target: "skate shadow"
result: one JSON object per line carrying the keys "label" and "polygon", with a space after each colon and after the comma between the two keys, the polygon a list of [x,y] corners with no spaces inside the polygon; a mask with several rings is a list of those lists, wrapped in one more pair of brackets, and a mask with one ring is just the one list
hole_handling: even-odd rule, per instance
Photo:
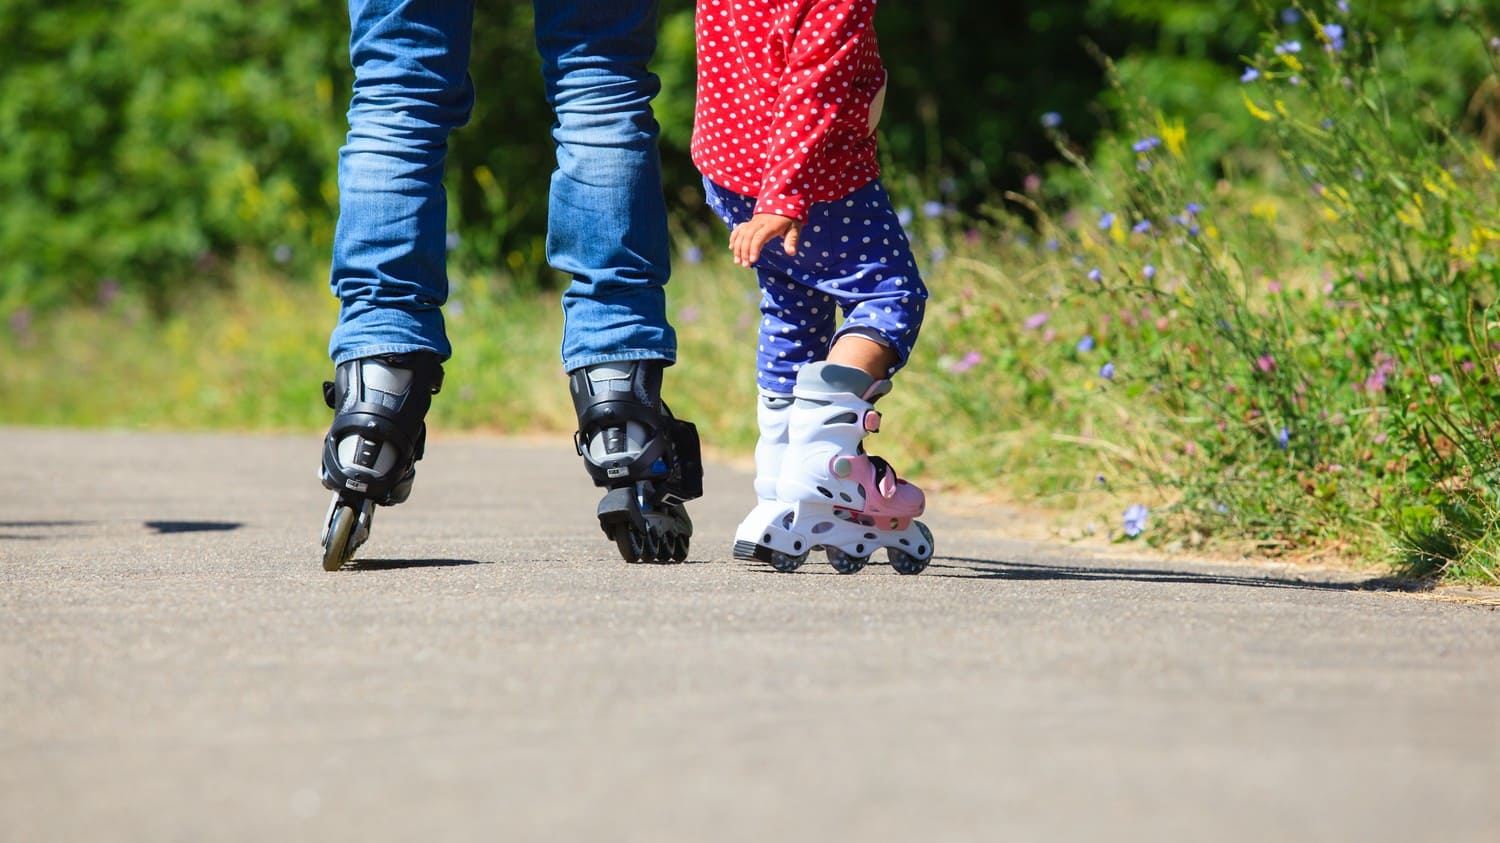
{"label": "skate shadow", "polygon": [[211,521],[146,521],[144,526],[159,534],[169,534],[199,532],[218,532],[235,530],[243,525],[239,522]]}
{"label": "skate shadow", "polygon": [[495,564],[491,561],[447,558],[429,558],[427,559],[358,559],[346,566],[344,570],[361,571],[384,571],[429,568],[437,568]]}
{"label": "skate shadow", "polygon": [[1109,581],[1261,588],[1274,588],[1342,592],[1373,591],[1416,591],[1416,584],[1388,577],[1346,581],[1313,580],[1287,577],[1247,575],[1229,573],[1135,567],[1098,567],[1012,562],[975,558],[935,556],[925,575],[931,577],[1010,581]]}
{"label": "skate shadow", "polygon": [[29,531],[50,531],[58,528],[79,527],[88,525],[94,522],[73,520],[20,520],[16,521],[0,521],[0,541],[39,541],[56,536],[55,534],[31,532]]}

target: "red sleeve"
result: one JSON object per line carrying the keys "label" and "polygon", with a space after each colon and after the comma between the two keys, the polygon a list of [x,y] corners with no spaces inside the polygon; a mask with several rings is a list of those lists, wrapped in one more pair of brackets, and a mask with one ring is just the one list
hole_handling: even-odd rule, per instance
{"label": "red sleeve", "polygon": [[831,145],[851,145],[870,137],[869,117],[873,99],[885,80],[874,32],[875,0],[809,0],[801,13],[787,53],[787,67],[774,108],[766,165],[755,213],[770,213],[805,221],[813,190],[821,182],[836,181],[841,174],[825,172],[820,160]]}

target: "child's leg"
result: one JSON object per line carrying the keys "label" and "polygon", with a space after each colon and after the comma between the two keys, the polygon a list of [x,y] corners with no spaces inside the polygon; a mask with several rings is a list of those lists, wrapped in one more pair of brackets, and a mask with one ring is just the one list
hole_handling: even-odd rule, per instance
{"label": "child's leg", "polygon": [[[780,322],[801,326],[816,302],[821,317],[833,303],[846,313],[845,323],[825,353],[795,367],[792,404],[787,417],[787,441],[776,486],[777,506],[759,506],[736,532],[736,556],[761,559],[784,571],[797,567],[810,549],[823,548],[835,568],[844,574],[861,569],[872,552],[884,546],[892,565],[903,574],[924,570],[932,552],[931,533],[915,519],[925,508],[925,496],[918,488],[900,479],[885,461],[864,452],[863,439],[880,426],[873,402],[890,390],[890,376],[905,363],[921,323],[927,293],[889,200],[876,182],[843,201],[816,206],[804,230],[804,250],[782,274],[805,288],[801,296],[785,294],[761,327],[775,330]],[[771,256],[762,262],[774,268],[787,259]],[[775,273],[761,269],[762,284]]]}

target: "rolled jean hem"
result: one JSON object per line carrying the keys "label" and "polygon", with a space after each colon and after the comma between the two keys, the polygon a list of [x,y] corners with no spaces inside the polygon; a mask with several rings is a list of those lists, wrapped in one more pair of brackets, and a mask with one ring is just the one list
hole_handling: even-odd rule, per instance
{"label": "rolled jean hem", "polygon": [[403,343],[399,344],[383,344],[364,346],[344,352],[333,358],[335,366],[354,360],[382,356],[403,354],[417,352],[429,352],[441,355],[439,351],[433,347]]}
{"label": "rolled jean hem", "polygon": [[664,360],[667,366],[676,363],[676,350],[666,349],[641,349],[636,350],[590,355],[564,359],[563,370],[570,373],[579,369],[607,363],[646,360]]}

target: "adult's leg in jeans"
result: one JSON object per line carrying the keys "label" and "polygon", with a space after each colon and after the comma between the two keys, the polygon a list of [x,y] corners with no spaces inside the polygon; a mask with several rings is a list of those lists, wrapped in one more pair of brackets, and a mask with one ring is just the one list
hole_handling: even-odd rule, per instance
{"label": "adult's leg in jeans", "polygon": [[446,254],[446,197],[442,182],[449,133],[469,119],[475,93],[468,72],[473,10],[473,0],[350,0],[350,55],[355,77],[347,140],[339,159],[340,214],[335,234],[330,285],[342,308],[329,342],[334,363],[377,355],[429,350],[445,358],[451,353],[440,309],[447,297]]}
{"label": "adult's leg in jeans", "polygon": [[350,55],[355,77],[347,140],[339,159],[340,215],[335,234],[330,285],[342,306],[328,346],[338,368],[334,380],[325,385],[325,397],[336,415],[324,442],[321,477],[333,494],[322,533],[324,569],[342,568],[369,536],[375,505],[400,504],[410,493],[425,439],[425,412],[442,379],[439,361],[450,354],[440,309],[448,295],[445,264],[446,208],[442,179],[449,132],[467,120],[474,100],[468,69],[473,0],[350,0]]}
{"label": "adult's leg in jeans", "polygon": [[670,272],[665,206],[657,146],[658,127],[649,104],[661,85],[647,67],[656,45],[657,3],[653,0],[534,0],[536,35],[548,100],[556,117],[553,129],[558,165],[551,182],[547,252],[550,265],[572,277],[564,296],[563,366],[568,372],[605,362],[654,359],[674,361],[677,339],[667,320],[663,287]]}

